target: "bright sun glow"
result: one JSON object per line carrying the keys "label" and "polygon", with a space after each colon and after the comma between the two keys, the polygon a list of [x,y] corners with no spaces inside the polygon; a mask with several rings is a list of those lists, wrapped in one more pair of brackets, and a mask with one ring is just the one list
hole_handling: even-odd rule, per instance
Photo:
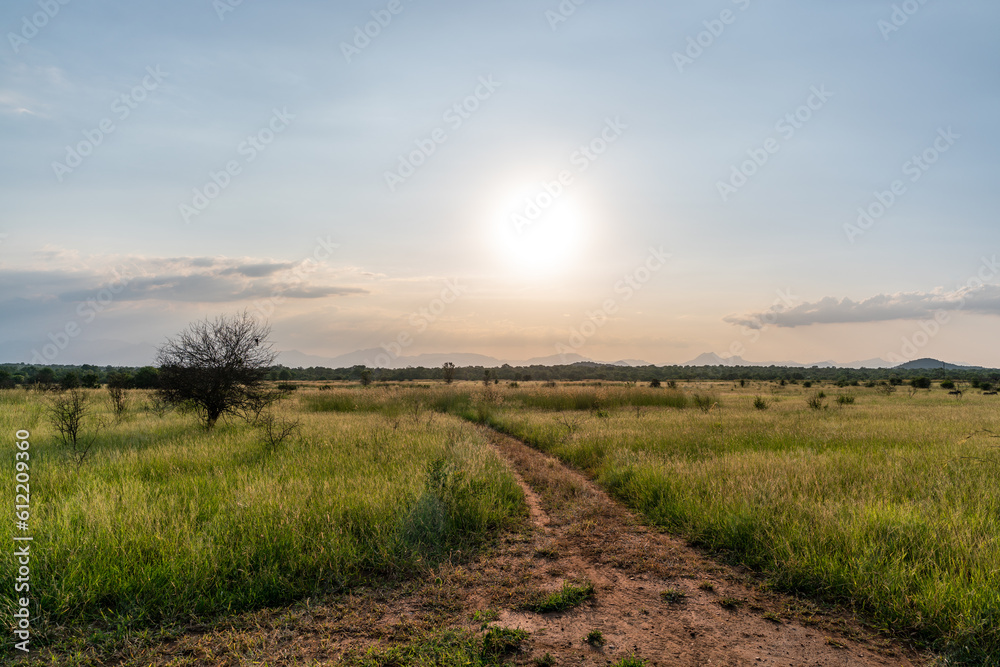
{"label": "bright sun glow", "polygon": [[519,271],[532,274],[566,272],[579,257],[586,236],[584,218],[575,202],[565,192],[554,198],[540,186],[535,190],[529,189],[509,199],[494,212],[495,247],[501,258]]}

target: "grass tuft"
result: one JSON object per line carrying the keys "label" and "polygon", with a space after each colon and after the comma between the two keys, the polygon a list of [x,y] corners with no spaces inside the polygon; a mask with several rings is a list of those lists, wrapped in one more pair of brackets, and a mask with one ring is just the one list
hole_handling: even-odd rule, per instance
{"label": "grass tuft", "polygon": [[682,602],[687,598],[687,594],[679,589],[670,588],[660,592],[661,599],[668,603],[674,604]]}
{"label": "grass tuft", "polygon": [[489,630],[484,637],[483,642],[483,654],[487,656],[501,657],[516,652],[519,648],[522,642],[528,638],[529,634],[525,630],[496,627]]}
{"label": "grass tuft", "polygon": [[589,582],[584,582],[578,585],[566,581],[560,589],[543,596],[527,605],[527,610],[543,613],[560,612],[577,606],[593,596],[595,592],[594,586]]}

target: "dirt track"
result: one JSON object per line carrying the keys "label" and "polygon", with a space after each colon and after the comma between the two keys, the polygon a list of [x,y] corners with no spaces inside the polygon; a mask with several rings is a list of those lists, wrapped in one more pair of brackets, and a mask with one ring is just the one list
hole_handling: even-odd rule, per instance
{"label": "dirt track", "polygon": [[[583,476],[512,438],[489,432],[488,436],[519,477],[527,497],[538,547],[561,555],[549,565],[536,564],[536,575],[553,587],[564,577],[587,578],[598,588],[594,600],[575,610],[552,616],[506,611],[499,620],[505,625],[532,631],[534,654],[549,652],[555,657],[566,659],[566,664],[601,665],[630,652],[661,665],[908,665],[925,663],[899,647],[869,638],[850,620],[827,615],[817,618],[799,601],[752,588],[753,578],[705,558],[678,539],[648,530],[637,523],[634,517]],[[580,640],[592,629],[600,629],[609,642],[602,650],[594,650]],[[660,593],[668,588],[683,591],[687,596],[679,603],[665,602]],[[810,625],[789,616],[811,619]]]}
{"label": "dirt track", "polygon": [[[767,592],[752,574],[721,565],[677,539],[648,529],[585,477],[517,440],[483,429],[486,436],[519,478],[528,502],[531,524],[520,533],[507,534],[500,546],[460,565],[444,564],[424,581],[362,590],[334,601],[309,602],[284,610],[266,610],[233,619],[201,634],[190,633],[151,650],[140,650],[121,661],[128,664],[195,665],[247,665],[336,664],[353,661],[370,649],[408,643],[449,628],[484,629],[473,613],[491,608],[500,614],[490,625],[526,629],[532,635],[508,661],[529,666],[548,652],[558,665],[606,665],[631,654],[659,665],[924,665],[931,660],[891,641],[879,638],[842,613],[824,612],[807,601]],[[558,589],[566,580],[587,580],[595,585],[595,597],[566,612],[545,614],[523,611],[525,603],[545,591]],[[583,638],[592,630],[601,630],[607,643],[600,647],[589,646]],[[667,588],[685,593],[685,598],[673,603],[660,596]]]}

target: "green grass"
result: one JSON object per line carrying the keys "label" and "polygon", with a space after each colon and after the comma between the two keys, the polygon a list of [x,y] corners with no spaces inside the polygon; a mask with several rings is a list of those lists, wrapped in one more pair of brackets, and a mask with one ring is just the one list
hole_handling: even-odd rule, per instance
{"label": "green grass", "polygon": [[849,410],[810,409],[808,389],[773,387],[767,411],[753,408],[753,393],[708,386],[693,390],[719,404],[704,411],[658,409],[641,413],[617,409],[606,420],[584,415],[569,428],[552,414],[505,406],[492,412],[488,423],[591,473],[601,485],[652,523],[678,533],[735,561],[768,573],[779,589],[815,594],[853,609],[875,622],[946,652],[952,660],[976,664],[1000,653],[1000,488],[995,481],[1000,468],[1000,442],[985,430],[999,433],[995,401],[975,395],[957,402],[942,391],[887,395],[861,388]]}
{"label": "green grass", "polygon": [[482,646],[482,652],[485,656],[494,657],[501,657],[517,651],[523,641],[528,638],[529,633],[521,629],[514,629],[498,627],[494,627],[489,629],[484,636]]}
{"label": "green grass", "polygon": [[553,667],[556,663],[555,659],[550,653],[546,652],[544,655],[534,658],[532,662],[537,667]]}
{"label": "green grass", "polygon": [[361,656],[348,656],[343,664],[359,667],[402,667],[430,665],[437,667],[496,667],[505,663],[504,657],[518,650],[521,643],[530,636],[526,631],[503,628],[493,628],[480,639],[476,634],[466,631],[447,630],[416,637],[404,643],[386,648],[373,648]]}
{"label": "green grass", "polygon": [[[189,414],[171,412],[161,417],[133,408],[120,423],[110,418],[104,393],[92,392],[107,423],[79,474],[56,444],[39,395],[19,390],[0,390],[0,429],[31,431],[32,532],[32,600],[38,646],[54,639],[55,627],[117,638],[304,598],[320,591],[412,576],[458,550],[469,551],[524,514],[523,498],[515,482],[476,430],[453,414],[509,433],[591,474],[603,487],[654,524],[767,574],[777,588],[824,597],[896,632],[943,651],[953,663],[986,664],[1000,653],[1000,444],[994,397],[971,395],[958,402],[941,389],[888,395],[861,387],[833,406],[805,386],[696,384],[683,391],[619,385],[497,386],[463,383],[313,389],[303,387],[281,405],[282,417],[302,420],[301,432],[275,449],[264,445],[259,431],[240,423],[205,432]],[[594,590],[569,584],[539,602],[537,610],[558,611],[583,602]],[[453,649],[485,664],[477,638],[435,635],[442,655]],[[15,563],[10,549],[0,552],[0,576],[12,581]],[[0,590],[0,611],[13,612],[13,590]],[[0,451],[0,465],[13,470],[15,448]]]}
{"label": "green grass", "polygon": [[668,389],[653,389],[648,387],[613,385],[596,387],[575,385],[548,387],[534,383],[514,387],[495,385],[489,387],[469,383],[460,385],[414,388],[404,385],[374,386],[363,389],[306,392],[302,398],[305,409],[317,412],[374,412],[402,414],[419,409],[429,409],[475,418],[481,411],[500,406],[555,412],[578,412],[608,410],[626,407],[665,407],[681,409],[689,406],[689,398],[684,392]]}
{"label": "green grass", "polygon": [[594,595],[595,591],[593,584],[586,582],[579,584],[573,584],[567,581],[563,583],[560,589],[544,595],[527,606],[529,610],[541,613],[561,612],[579,605]]}
{"label": "green grass", "polygon": [[[259,431],[244,424],[222,424],[208,433],[189,415],[172,413],[162,418],[135,412],[103,429],[87,461],[77,470],[57,445],[37,394],[0,390],[0,428],[9,435],[22,428],[31,430],[31,592],[35,646],[55,639],[45,633],[59,627],[128,636],[145,628],[192,622],[288,602],[320,592],[414,575],[438,560],[475,547],[524,514],[523,495],[514,479],[479,434],[455,417],[391,419],[379,414],[299,413],[294,397],[280,407],[285,416],[302,418],[301,434],[274,449],[264,445]],[[13,581],[17,565],[10,548],[0,552],[0,580]],[[14,609],[13,585],[0,590],[0,608],[9,620]],[[15,448],[9,444],[0,455],[0,466],[13,471]],[[91,394],[99,409],[106,410],[102,391]]]}

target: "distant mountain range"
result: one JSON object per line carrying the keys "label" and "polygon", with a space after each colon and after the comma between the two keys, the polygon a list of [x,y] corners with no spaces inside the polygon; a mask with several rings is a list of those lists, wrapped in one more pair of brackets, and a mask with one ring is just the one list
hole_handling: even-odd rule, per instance
{"label": "distant mountain range", "polygon": [[[446,362],[451,362],[460,367],[467,366],[500,367],[505,364],[516,366],[542,365],[546,366],[561,365],[594,361],[578,354],[554,355],[518,360],[501,360],[491,356],[473,353],[429,353],[414,355],[393,356],[381,348],[370,348],[332,357],[327,357],[305,354],[295,350],[281,352],[277,362],[289,367],[315,367],[344,368],[359,365],[387,368],[426,367],[440,367]],[[613,362],[597,362],[616,365],[631,366],[650,365],[638,360],[624,360]]]}
{"label": "distant mountain range", "polygon": [[[580,363],[590,363],[640,367],[654,365],[647,361],[636,359],[627,359],[615,361],[597,361],[578,354],[554,355],[518,360],[503,360],[490,356],[472,353],[436,353],[394,357],[381,348],[371,348],[333,357],[324,357],[305,354],[294,350],[281,352],[277,362],[289,367],[317,367],[340,368],[361,365],[396,369],[410,367],[439,367],[449,361],[460,367],[465,366],[497,367],[507,364],[516,367],[539,365],[547,366]],[[772,366],[796,368],[877,368],[930,369],[937,368],[954,369],[977,368],[973,366],[951,364],[933,359],[920,359],[900,365],[878,358],[841,363],[828,360],[811,363],[804,363],[793,361],[749,361],[737,356],[725,357],[709,352],[681,364],[666,363],[654,364],[658,366],[732,366],[765,367]]]}
{"label": "distant mountain range", "polygon": [[678,365],[687,366],[741,366],[764,367],[771,366],[801,368],[817,367],[822,368],[851,368],[855,369],[866,368],[890,368],[898,365],[881,358],[875,358],[845,363],[840,363],[829,360],[810,363],[802,363],[794,361],[768,361],[760,362],[748,361],[738,356],[722,357],[712,352],[702,354],[692,360]]}
{"label": "distant mountain range", "polygon": [[978,369],[983,367],[977,366],[951,364],[932,358],[922,358],[896,366],[900,369],[935,369],[958,370]]}
{"label": "distant mountain range", "polygon": [[[293,368],[306,367],[344,368],[360,365],[395,369],[410,367],[439,367],[449,361],[460,367],[467,366],[498,367],[507,364],[517,367],[537,365],[547,366],[584,363],[639,367],[655,365],[640,359],[625,359],[614,361],[599,361],[573,353],[529,358],[504,360],[491,356],[473,353],[429,353],[395,357],[381,348],[371,348],[331,357],[307,354],[296,350],[280,351],[277,363]],[[99,340],[73,340],[54,357],[34,362],[48,364],[89,364],[139,367],[154,364],[156,349],[152,344],[134,344],[121,341],[103,339]],[[737,356],[724,357],[708,351],[689,361],[679,364],[658,362],[657,366],[738,366],[761,367],[773,366],[797,368],[868,368],[937,369],[961,370],[982,367],[965,364],[955,364],[929,358],[918,359],[899,365],[880,358],[840,363],[829,360],[811,363],[802,363],[794,361],[749,361]],[[51,345],[47,351],[38,341],[0,341],[0,359],[8,363],[32,363],[32,351],[44,354],[53,350]]]}

